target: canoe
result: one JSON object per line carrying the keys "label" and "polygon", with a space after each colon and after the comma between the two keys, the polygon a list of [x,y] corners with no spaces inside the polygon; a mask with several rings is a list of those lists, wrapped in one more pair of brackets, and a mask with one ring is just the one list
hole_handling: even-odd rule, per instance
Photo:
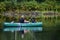
{"label": "canoe", "polygon": [[4,27],[42,27],[42,22],[32,23],[9,23],[5,22],[4,25]]}
{"label": "canoe", "polygon": [[3,30],[6,31],[20,31],[24,30],[37,31],[42,31],[42,22],[30,23],[11,23],[5,22],[3,26],[4,26]]}

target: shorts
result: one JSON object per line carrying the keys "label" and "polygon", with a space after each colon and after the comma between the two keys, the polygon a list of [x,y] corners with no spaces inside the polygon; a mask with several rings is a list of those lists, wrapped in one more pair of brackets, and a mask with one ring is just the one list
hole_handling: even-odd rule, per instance
{"label": "shorts", "polygon": [[19,32],[22,34],[24,34],[24,30],[23,30]]}

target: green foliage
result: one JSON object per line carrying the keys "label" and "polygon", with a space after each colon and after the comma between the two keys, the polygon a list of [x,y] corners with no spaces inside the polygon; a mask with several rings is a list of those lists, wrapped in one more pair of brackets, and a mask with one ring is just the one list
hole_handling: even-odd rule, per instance
{"label": "green foliage", "polygon": [[55,10],[60,11],[59,8],[60,10],[60,5],[57,5],[60,3],[55,1],[56,0],[51,1],[53,0],[47,0],[43,2],[40,3],[36,1],[31,1],[33,0],[29,1],[25,0],[27,1],[22,0],[24,1],[19,2],[21,3],[14,1],[16,2],[8,1],[3,2],[5,1],[1,2],[0,3],[0,12],[2,12],[10,10],[17,10],[15,9],[20,10],[28,11],[26,10],[31,11],[32,10],[33,11],[37,10],[38,11],[50,11],[54,10],[57,11]]}
{"label": "green foliage", "polygon": [[6,10],[5,6],[6,8],[6,6],[4,2],[0,2],[0,12],[2,12]]}
{"label": "green foliage", "polygon": [[31,10],[38,10],[38,6],[39,8],[38,4],[39,5],[36,1],[32,1],[28,2],[24,2],[23,4],[21,4],[22,9]]}

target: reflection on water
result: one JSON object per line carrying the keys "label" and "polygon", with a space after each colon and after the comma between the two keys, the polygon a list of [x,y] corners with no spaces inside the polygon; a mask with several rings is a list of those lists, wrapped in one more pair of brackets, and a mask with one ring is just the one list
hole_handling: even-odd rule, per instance
{"label": "reflection on water", "polygon": [[[32,32],[25,34],[25,35],[24,39],[21,38],[21,33],[19,32],[17,32],[17,38],[16,36],[17,40],[59,40],[60,40],[60,20],[47,20],[43,21],[43,31],[41,32]],[[0,40],[15,40],[15,33],[13,32],[6,32],[0,31]]]}
{"label": "reflection on water", "polygon": [[34,36],[34,34],[30,32],[30,33],[25,34],[25,35],[24,39],[21,38],[21,33],[20,32],[16,32],[17,35],[15,39],[15,32],[1,32],[0,35],[1,36],[0,39],[1,40],[35,40],[33,36]]}

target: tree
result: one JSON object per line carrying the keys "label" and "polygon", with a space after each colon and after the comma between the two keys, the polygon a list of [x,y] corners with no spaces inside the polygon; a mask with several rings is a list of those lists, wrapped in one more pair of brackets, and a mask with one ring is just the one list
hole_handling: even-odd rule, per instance
{"label": "tree", "polygon": [[21,5],[22,9],[31,10],[37,10],[38,6],[39,7],[37,2],[35,1],[28,1],[30,2],[25,2],[22,4]]}
{"label": "tree", "polygon": [[6,6],[4,2],[0,2],[0,12],[3,12],[7,9],[5,8]]}

